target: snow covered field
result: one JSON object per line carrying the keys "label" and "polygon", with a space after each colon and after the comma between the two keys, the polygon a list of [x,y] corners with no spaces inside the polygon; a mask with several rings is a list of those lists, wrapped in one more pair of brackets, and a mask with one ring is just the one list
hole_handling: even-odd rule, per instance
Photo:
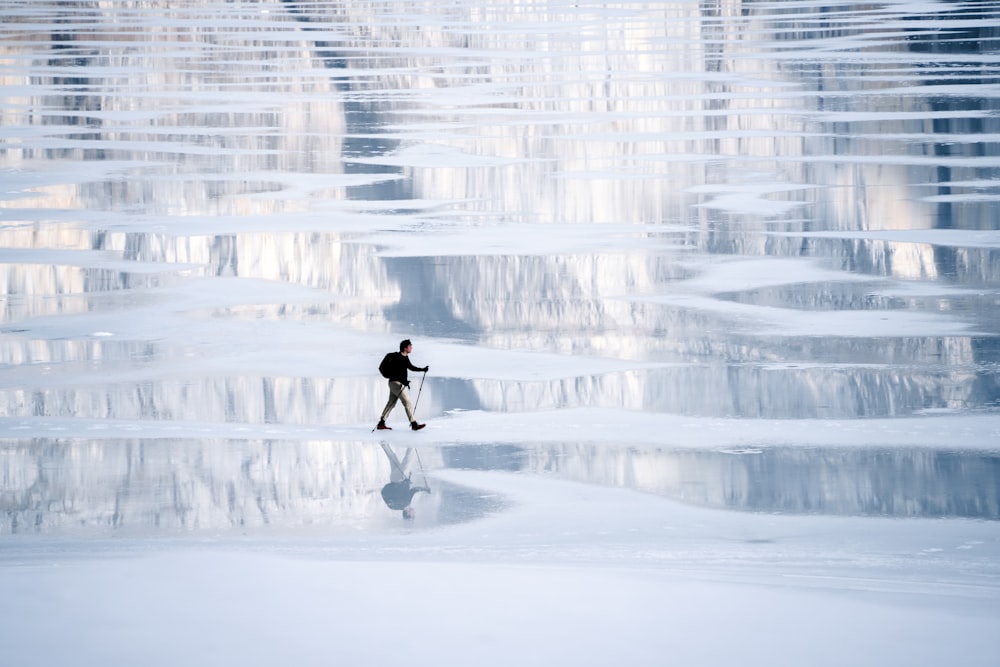
{"label": "snow covered field", "polygon": [[[561,0],[171,1],[85,2],[0,1],[0,284],[0,666],[99,665],[944,665],[995,667],[1000,659],[1000,91],[1000,15],[994,2],[827,2],[720,0],[604,3]],[[386,431],[372,432],[388,392],[375,367],[405,337],[414,341],[411,396],[427,429],[412,433],[398,406]],[[379,494],[394,475],[389,453],[409,457],[416,517],[406,521]]]}

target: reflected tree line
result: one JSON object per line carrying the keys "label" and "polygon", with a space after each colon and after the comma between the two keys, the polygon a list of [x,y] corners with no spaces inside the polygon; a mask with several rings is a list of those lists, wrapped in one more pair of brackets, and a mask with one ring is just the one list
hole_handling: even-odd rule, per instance
{"label": "reflected tree line", "polygon": [[[400,515],[421,526],[470,521],[505,509],[507,501],[488,491],[437,482],[432,471],[442,468],[533,473],[599,485],[627,488],[702,507],[799,514],[1000,519],[1000,460],[995,453],[975,451],[770,448],[734,451],[616,448],[594,445],[466,445],[403,451],[396,444],[262,441],[109,440],[98,445],[91,441],[38,439],[27,442],[0,442],[0,535],[37,534],[53,536],[176,533],[227,535],[271,531],[316,532],[329,535],[349,531],[381,531],[400,526]],[[410,486],[403,502],[394,501],[392,488]]]}
{"label": "reflected tree line", "polygon": [[[785,418],[902,416],[930,408],[975,409],[995,406],[998,394],[996,368],[999,350],[994,336],[777,336],[770,330],[734,329],[726,313],[692,310],[679,305],[631,302],[593,293],[594,284],[544,280],[554,266],[552,258],[463,258],[402,262],[397,270],[421,272],[402,281],[411,287],[398,298],[382,292],[384,262],[355,245],[315,244],[312,236],[241,235],[237,244],[170,246],[167,255],[241,275],[299,282],[321,290],[342,290],[344,298],[330,303],[227,308],[205,313],[221,321],[287,320],[319,323],[333,319],[366,322],[370,303],[387,303],[385,311],[421,324],[424,335],[462,340],[499,349],[527,348],[668,364],[662,368],[593,375],[583,368],[573,377],[537,381],[431,378],[425,403],[434,415],[455,408],[513,411],[573,407],[619,408],[708,416]],[[377,378],[336,378],[257,375],[248,369],[177,379],[175,368],[193,365],[184,340],[58,339],[40,345],[8,324],[2,360],[11,366],[0,392],[0,414],[125,419],[182,419],[264,423],[350,423],[369,421],[371,406],[380,404],[384,388]],[[868,304],[870,286],[802,285],[723,294],[726,299],[763,305],[800,300],[802,310],[837,308],[891,310],[901,307],[886,298]],[[614,260],[578,257],[559,260],[563,275],[593,275],[612,263],[606,295],[620,288],[613,277],[631,270],[640,289],[654,290],[683,276],[670,261],[624,256]],[[43,295],[8,302],[11,312],[60,315],[121,307],[86,283],[50,290],[67,296],[58,301]],[[152,364],[164,370],[136,384],[135,371]],[[422,284],[446,282],[457,289],[440,293],[420,291]],[[36,372],[40,364],[57,364],[64,374],[45,377]],[[971,297],[967,308],[989,309],[990,295]],[[303,255],[313,255],[314,265],[302,264]],[[156,309],[158,297],[149,295],[149,307]],[[98,361],[101,377],[89,376]],[[66,381],[78,373],[86,382]]]}
{"label": "reflected tree line", "polygon": [[[417,528],[466,522],[503,510],[507,500],[469,488],[428,478],[421,456],[430,457],[430,464],[439,467],[441,457],[432,451],[421,454],[393,443],[347,442],[179,440],[167,439],[107,440],[99,444],[78,439],[36,439],[26,442],[0,441],[0,535],[95,536],[159,534],[230,535],[275,531],[300,534],[334,535],[399,529],[403,520]],[[400,485],[406,502],[399,503]]]}
{"label": "reflected tree line", "polygon": [[[449,259],[381,260],[356,245],[316,244],[311,236],[239,236],[238,241],[195,246],[172,245],[166,254],[212,268],[211,273],[298,282],[320,290],[341,291],[342,297],[329,303],[221,308],[203,314],[224,322],[252,322],[261,318],[318,323],[336,319],[371,327],[370,304],[382,303],[388,320],[417,322],[425,336],[458,339],[499,349],[524,348],[669,364],[665,369],[592,375],[583,366],[577,376],[545,381],[502,381],[431,378],[425,405],[435,412],[459,407],[507,411],[577,407],[610,407],[710,416],[799,418],[908,415],[929,408],[974,409],[995,406],[999,394],[996,369],[1000,353],[995,335],[885,337],[776,335],[762,327],[734,327],[727,313],[693,310],[680,305],[636,302],[612,298],[621,274],[631,271],[639,289],[656,291],[677,281],[676,265],[665,259],[621,257],[608,273],[606,288],[568,279],[573,275],[587,276],[610,261],[586,257]],[[0,414],[113,418],[199,419],[272,423],[366,422],[384,390],[377,378],[329,378],[257,375],[248,370],[174,380],[175,368],[193,364],[184,340],[56,339],[40,344],[17,326],[25,317],[64,316],[146,306],[155,309],[159,298],[141,287],[170,284],[177,276],[81,271],[72,267],[50,273],[54,280],[46,292],[27,293],[39,276],[20,266],[7,274],[11,288],[27,273],[25,287],[10,289],[3,362],[12,365],[0,390]],[[880,298],[871,296],[871,285],[845,286],[805,284],[721,294],[720,299],[766,306],[792,303],[804,312],[830,310],[935,310],[943,297]],[[993,297],[988,293],[946,299],[950,308],[990,314]],[[399,295],[384,292],[387,262],[406,287]],[[149,364],[161,369],[137,385],[128,375]],[[38,364],[60,364],[63,376],[38,376]],[[96,361],[102,368],[101,378],[87,377]],[[544,279],[555,270],[565,276],[556,282]],[[88,379],[78,384],[66,381],[77,373]],[[438,293],[429,284],[456,287]],[[302,264],[303,252],[314,257],[311,265]]]}
{"label": "reflected tree line", "polygon": [[[428,28],[418,13],[395,17],[396,3],[341,4],[287,0],[262,26],[260,16],[233,10],[234,29],[197,36],[178,27],[150,42],[127,19],[112,30],[106,9],[84,4],[63,18],[63,3],[52,4],[52,29],[33,44],[1,47],[16,56],[36,47],[40,60],[9,126],[42,130],[42,137],[0,150],[6,164],[123,163],[122,169],[74,184],[55,184],[0,203],[7,218],[31,224],[0,229],[0,243],[7,250],[66,250],[64,264],[30,255],[3,265],[5,364],[55,363],[85,379],[71,388],[36,377],[0,388],[3,414],[165,419],[198,418],[299,423],[364,419],[381,390],[376,381],[240,375],[177,382],[152,375],[142,382],[91,380],[85,369],[99,360],[106,379],[122,368],[183,362],[177,341],[40,340],[29,332],[31,318],[121,311],[158,299],[146,292],[193,275],[289,281],[333,296],[328,304],[213,310],[222,318],[343,319],[372,332],[412,322],[422,334],[507,349],[514,347],[676,364],[676,368],[536,382],[434,381],[427,404],[439,411],[459,406],[498,410],[598,406],[717,416],[786,417],[906,415],[929,408],[990,408],[999,400],[996,291],[1000,270],[996,246],[968,247],[894,241],[800,236],[804,232],[893,229],[995,230],[999,102],[975,87],[997,83],[995,7],[962,2],[945,11],[915,17],[906,9],[719,1],[664,7],[663,20],[615,22],[600,36],[603,62],[581,53],[572,29],[540,34],[470,30],[483,19],[475,2],[428,9],[454,28]],[[302,212],[302,200],[277,196],[289,186],[288,174],[399,176],[362,185],[319,188],[321,195],[350,202],[464,201],[435,222],[479,219],[649,223],[649,251],[604,255],[386,258],[335,233],[171,233],[169,223],[188,216],[272,215]],[[798,311],[891,311],[954,313],[968,318],[982,335],[873,338],[772,336],[741,328],[726,314],[636,298],[680,292],[696,271],[687,260],[705,255],[820,258],[835,268],[872,277],[860,286],[809,283],[711,294],[717,301]],[[419,139],[407,126],[447,125],[433,140],[474,156],[497,155],[520,160],[512,167],[399,166],[376,161]],[[727,209],[719,201],[732,189],[758,184],[746,172],[815,189],[770,193],[767,201],[790,205],[766,216]],[[965,289],[945,296],[880,297],[880,280],[918,280]],[[44,213],[58,208],[113,213],[118,227],[56,224]],[[131,219],[162,222],[167,231],[127,231]],[[166,105],[142,79],[157,71],[169,99]],[[797,368],[806,364],[889,364],[881,368]],[[494,7],[494,20],[523,21],[514,8]],[[360,396],[364,401],[337,400],[340,412],[324,413],[329,397]],[[941,22],[957,18],[964,22],[941,39]],[[598,8],[581,15],[590,27],[603,22]],[[161,10],[168,2],[131,3],[134,9]],[[236,99],[249,92],[268,101],[252,105]],[[857,48],[873,62],[836,55]],[[13,370],[16,381],[34,377],[29,368]],[[869,40],[875,28],[891,32],[886,40]],[[246,83],[263,70],[264,83]]]}
{"label": "reflected tree line", "polygon": [[1000,517],[1000,459],[994,453],[933,450],[805,449],[798,447],[777,447],[754,450],[726,451],[615,448],[592,445],[523,446],[501,445],[445,447],[441,456],[446,467],[481,470],[529,471],[584,482],[639,490],[700,506],[761,512],[900,517],[969,517],[996,520]]}

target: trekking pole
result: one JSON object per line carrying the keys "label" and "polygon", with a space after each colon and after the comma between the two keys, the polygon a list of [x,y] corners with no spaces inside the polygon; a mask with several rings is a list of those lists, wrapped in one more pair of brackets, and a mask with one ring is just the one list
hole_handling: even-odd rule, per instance
{"label": "trekking pole", "polygon": [[431,493],[427,479],[425,470],[420,457],[418,449],[414,449],[423,479],[424,487],[426,489],[427,493]]}
{"label": "trekking pole", "polygon": [[426,376],[426,371],[424,371],[418,391],[418,395],[414,403],[413,412],[415,416],[416,412],[416,408],[419,401],[420,395],[422,391],[422,387]]}

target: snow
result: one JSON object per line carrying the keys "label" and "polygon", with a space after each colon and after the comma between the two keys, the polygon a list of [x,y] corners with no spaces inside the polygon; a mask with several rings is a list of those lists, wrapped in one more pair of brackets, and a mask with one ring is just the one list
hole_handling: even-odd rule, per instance
{"label": "snow", "polygon": [[[516,499],[514,508],[496,517],[443,530],[337,540],[281,541],[230,538],[183,542],[98,543],[81,553],[58,543],[20,553],[8,544],[0,577],[5,609],[4,642],[6,659],[13,664],[41,664],[71,653],[86,664],[123,664],[140,658],[150,665],[320,663],[388,664],[402,659],[417,665],[476,663],[499,666],[514,659],[532,665],[561,663],[662,665],[664,659],[689,664],[933,665],[957,660],[970,665],[990,665],[996,654],[996,533],[992,523],[742,515],[695,509],[622,490],[491,473],[462,473],[453,476]],[[39,627],[58,628],[59,647],[38,641]]]}
{"label": "snow", "polygon": [[[572,663],[657,665],[668,659],[686,664],[934,665],[957,660],[966,665],[991,665],[996,654],[1000,548],[995,521],[805,515],[702,508],[656,494],[530,474],[444,469],[430,473],[433,491],[455,483],[504,500],[504,509],[455,525],[425,524],[434,510],[434,494],[416,502],[417,521],[330,530],[344,519],[284,530],[278,513],[272,527],[247,524],[241,536],[221,522],[179,532],[110,536],[97,523],[87,537],[70,528],[55,538],[6,537],[0,555],[0,604],[5,660],[18,665],[49,664],[72,657],[79,664],[272,664],[276,662],[386,664],[403,659],[414,665],[455,664],[473,659],[483,665]],[[575,435],[602,448],[624,440],[636,447],[661,448],[665,442],[695,449],[723,447],[742,457],[778,444],[882,447],[992,446],[1000,437],[1000,418],[960,415],[852,423],[704,420],[589,410],[511,416],[463,412],[430,421],[426,431],[370,434],[362,427],[233,426],[176,423],[156,429],[147,423],[32,420],[19,427],[34,435],[92,439],[143,438],[151,460],[155,438],[262,438],[290,442],[312,440],[315,452],[351,437],[354,450],[382,441],[431,453],[436,445],[476,446],[488,432],[508,443],[564,442]],[[57,628],[58,642],[41,641]]]}
{"label": "snow", "polygon": [[[1000,650],[1000,352],[1000,244],[995,169],[999,162],[994,8],[954,2],[617,3],[543,2],[151,2],[74,7],[40,0],[7,3],[0,47],[0,516],[0,667],[143,665],[619,665],[995,667]],[[375,366],[404,337],[414,341],[411,395],[427,428],[414,434],[397,407],[386,431],[372,431],[387,392]],[[383,447],[414,454],[415,520],[405,521],[378,494],[393,472]]]}

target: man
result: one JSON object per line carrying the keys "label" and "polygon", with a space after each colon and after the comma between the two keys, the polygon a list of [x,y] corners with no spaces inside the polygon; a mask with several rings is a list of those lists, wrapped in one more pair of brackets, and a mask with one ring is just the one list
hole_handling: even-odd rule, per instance
{"label": "man", "polygon": [[394,408],[398,400],[402,402],[412,429],[415,431],[424,428],[426,424],[418,424],[414,418],[413,407],[406,390],[409,386],[408,375],[408,370],[426,373],[429,369],[427,366],[420,368],[413,365],[408,358],[412,350],[412,343],[409,339],[399,342],[399,353],[387,353],[379,367],[381,374],[388,379],[390,394],[377,426],[377,430],[392,430],[385,424],[385,420]]}

